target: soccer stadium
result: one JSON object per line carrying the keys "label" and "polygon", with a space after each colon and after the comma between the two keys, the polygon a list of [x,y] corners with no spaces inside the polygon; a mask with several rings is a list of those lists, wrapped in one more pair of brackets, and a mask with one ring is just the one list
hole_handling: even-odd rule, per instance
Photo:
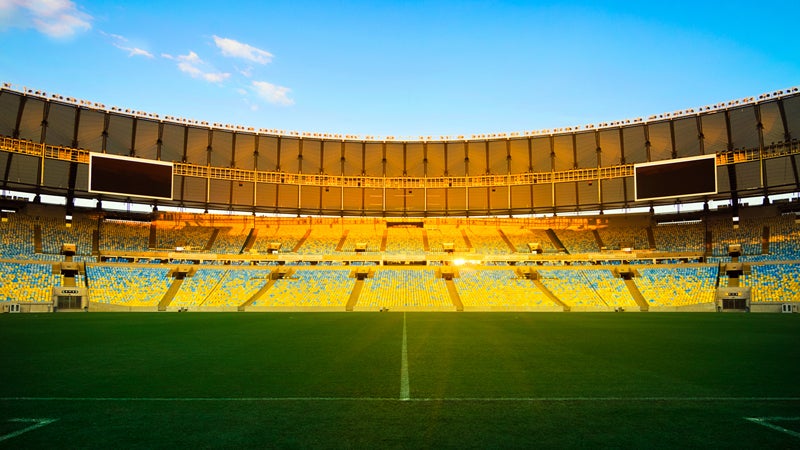
{"label": "soccer stadium", "polygon": [[[796,161],[800,148],[800,93],[797,88],[642,118],[570,128],[505,134],[402,139],[301,133],[192,122],[6,85],[0,91],[3,189],[0,255],[3,353],[2,445],[43,446],[63,437],[78,447],[97,447],[120,441],[145,447],[173,445],[399,447],[438,446],[643,446],[658,440],[665,446],[720,444],[790,447],[800,442],[797,342],[800,298],[800,170]],[[64,198],[62,205],[42,202],[44,196]],[[145,205],[151,212],[133,212],[131,205]]]}
{"label": "soccer stadium", "polygon": [[0,420],[0,449],[306,448],[580,448],[800,448],[800,96],[799,33],[770,16],[796,17],[800,4],[780,3],[516,1],[364,2],[129,2],[86,0],[0,0]]}

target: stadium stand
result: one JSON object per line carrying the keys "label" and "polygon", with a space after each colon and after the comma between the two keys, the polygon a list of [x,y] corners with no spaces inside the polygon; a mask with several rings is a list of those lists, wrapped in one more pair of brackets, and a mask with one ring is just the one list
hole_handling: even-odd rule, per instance
{"label": "stadium stand", "polygon": [[742,286],[748,286],[752,288],[752,301],[757,302],[795,302],[800,301],[800,263],[787,263],[785,264],[753,264],[750,275],[744,275],[740,278]]}
{"label": "stadium stand", "polygon": [[625,226],[619,227],[606,227],[598,228],[598,233],[604,245],[608,249],[617,250],[626,247],[638,250],[646,250],[651,248],[647,236],[646,229],[641,227]]}
{"label": "stadium stand", "polygon": [[148,250],[149,244],[149,223],[113,220],[104,220],[100,227],[100,251],[121,251],[144,252]]}
{"label": "stadium stand", "polygon": [[52,298],[51,287],[60,285],[60,277],[54,274],[51,264],[36,264],[5,262],[0,262],[0,301],[33,302],[50,302]]}
{"label": "stadium stand", "polygon": [[513,251],[501,236],[499,227],[478,225],[474,224],[464,228],[466,235],[473,247],[475,252],[479,254],[499,255],[512,253]]}
{"label": "stadium stand", "polygon": [[88,264],[87,269],[87,277],[89,281],[89,294],[92,302],[96,302],[137,307],[149,307],[154,309],[167,291],[172,281],[168,276],[169,269],[161,267],[139,267],[123,265],[108,265]]}
{"label": "stadium stand", "polygon": [[620,307],[632,310],[636,308],[636,304],[621,279],[614,277],[612,271],[608,269],[554,269],[540,271],[542,282],[553,294],[570,307],[572,311],[612,311]]}
{"label": "stadium stand", "polygon": [[382,308],[400,311],[454,311],[455,307],[450,298],[444,280],[436,278],[434,270],[430,269],[381,269],[376,271],[374,277],[365,280],[363,289],[354,310],[361,311],[377,311]]}
{"label": "stadium stand", "polygon": [[347,301],[355,283],[355,279],[349,277],[349,269],[329,269],[321,270],[309,269],[307,270],[297,270],[291,277],[276,280],[273,286],[258,299],[252,303],[253,310],[265,309],[306,310],[319,310],[344,311]]}
{"label": "stadium stand", "polygon": [[558,237],[564,245],[569,253],[572,254],[595,253],[601,251],[591,230],[577,230],[567,229],[565,230],[557,230],[556,233]]}
{"label": "stadium stand", "polygon": [[387,230],[386,252],[390,254],[421,254],[425,252],[423,240],[423,229],[415,227],[388,227]]}
{"label": "stadium stand", "polygon": [[517,227],[509,226],[502,227],[502,231],[513,244],[517,252],[522,253],[530,253],[528,243],[539,243],[542,247],[543,253],[554,253],[556,250],[545,230],[528,228],[522,225]]}
{"label": "stadium stand", "polygon": [[25,214],[15,213],[17,214],[10,214],[7,222],[0,222],[0,257],[8,259],[31,259],[34,254],[34,232],[33,221]]}
{"label": "stadium stand", "polygon": [[239,254],[243,248],[250,229],[249,228],[241,229],[243,228],[224,227],[216,229],[219,230],[210,250],[212,253],[221,254]]}
{"label": "stadium stand", "polygon": [[310,229],[310,225],[304,224],[297,224],[293,222],[285,223],[275,222],[260,224],[256,227],[257,233],[257,237],[251,251],[255,253],[264,254],[268,252],[269,245],[274,242],[281,242],[281,252],[285,253],[292,252],[296,245],[301,242],[306,234]]}
{"label": "stadium stand", "polygon": [[562,307],[553,302],[529,280],[521,279],[510,269],[493,270],[484,268],[478,269],[461,269],[459,278],[454,281],[465,311],[561,311]]}
{"label": "stadium stand", "polygon": [[181,308],[194,309],[200,306],[204,305],[208,296],[220,285],[227,276],[229,271],[228,269],[203,267],[198,269],[193,276],[187,276],[184,280],[175,296],[170,304],[170,309]]}
{"label": "stadium stand", "polygon": [[705,252],[705,226],[701,221],[697,221],[685,223],[669,223],[659,224],[653,227],[653,233],[655,240],[657,249],[661,251],[672,252]]}
{"label": "stadium stand", "polygon": [[270,269],[232,269],[227,271],[226,276],[221,279],[216,289],[212,290],[203,303],[203,308],[216,308],[229,309],[240,305],[249,299],[255,294],[269,281]]}
{"label": "stadium stand", "polygon": [[717,272],[717,267],[713,265],[705,265],[696,267],[644,268],[639,269],[641,276],[634,279],[637,286],[647,302],[652,306],[650,308],[683,306],[691,304],[709,303],[714,301],[715,284]]}

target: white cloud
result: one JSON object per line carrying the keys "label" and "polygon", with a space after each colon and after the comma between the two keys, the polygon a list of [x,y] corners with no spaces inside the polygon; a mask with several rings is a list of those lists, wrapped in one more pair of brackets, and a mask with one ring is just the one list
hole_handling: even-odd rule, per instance
{"label": "white cloud", "polygon": [[127,52],[129,57],[138,56],[142,56],[153,59],[154,55],[148,51],[137,47],[133,47],[127,44],[130,41],[125,37],[120,35],[108,33],[101,31],[100,30],[100,34],[109,38],[112,40],[112,43],[115,47]]}
{"label": "white cloud", "polygon": [[33,28],[41,33],[53,38],[69,38],[82,31],[89,31],[92,27],[91,22],[93,18],[89,15],[79,10],[71,0],[0,0],[0,20],[4,26],[11,26],[23,28]]}
{"label": "white cloud", "polygon": [[273,55],[266,51],[228,38],[224,38],[214,35],[213,38],[216,45],[222,52],[223,56],[245,59],[260,64],[266,64],[272,61]]}
{"label": "white cloud", "polygon": [[180,55],[176,57],[170,56],[172,55],[162,54],[162,56],[168,59],[178,60],[178,68],[183,72],[188,74],[194,78],[199,78],[212,83],[219,83],[229,78],[231,73],[204,70],[206,64],[195,52],[191,51],[186,55]]}
{"label": "white cloud", "polygon": [[296,102],[292,99],[287,96],[292,91],[289,88],[275,85],[265,81],[253,81],[252,86],[256,94],[262,99],[270,103],[286,106],[292,105]]}
{"label": "white cloud", "polygon": [[129,56],[143,56],[149,58],[154,58],[154,55],[147,51],[146,50],[134,47],[131,48],[118,46],[119,49],[125,50],[129,52]]}

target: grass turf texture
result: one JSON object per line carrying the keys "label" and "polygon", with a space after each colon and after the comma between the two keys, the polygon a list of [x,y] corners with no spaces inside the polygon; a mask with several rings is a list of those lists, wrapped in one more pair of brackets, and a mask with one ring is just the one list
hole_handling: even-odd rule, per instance
{"label": "grass turf texture", "polygon": [[[0,442],[0,448],[69,447],[77,448],[240,447],[551,447],[799,447],[799,437],[747,421],[745,417],[800,418],[800,316],[772,314],[623,314],[409,313],[405,314],[410,401],[400,400],[403,313],[178,313],[0,315],[0,438],[31,424],[8,421],[17,418],[54,418],[58,421]],[[800,420],[774,422],[791,431],[800,432]]]}

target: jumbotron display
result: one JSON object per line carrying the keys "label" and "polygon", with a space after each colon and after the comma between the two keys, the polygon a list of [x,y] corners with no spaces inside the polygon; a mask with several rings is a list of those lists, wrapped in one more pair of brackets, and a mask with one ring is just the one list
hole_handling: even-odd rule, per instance
{"label": "jumbotron display", "polygon": [[716,159],[715,155],[708,155],[699,157],[694,157],[640,164],[634,165],[635,193],[636,201],[654,200],[690,196],[717,194]]}
{"label": "jumbotron display", "polygon": [[137,158],[91,153],[89,167],[89,192],[157,199],[171,200],[173,188],[173,163],[149,160],[145,161]]}

